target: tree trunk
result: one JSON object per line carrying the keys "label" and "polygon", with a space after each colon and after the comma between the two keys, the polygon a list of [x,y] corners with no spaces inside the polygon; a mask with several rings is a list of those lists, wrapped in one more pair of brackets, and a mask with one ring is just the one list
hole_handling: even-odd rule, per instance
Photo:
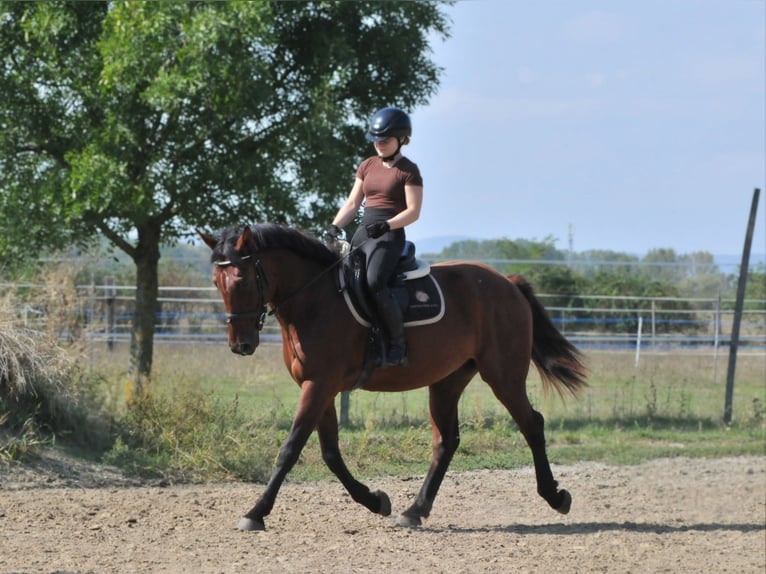
{"label": "tree trunk", "polygon": [[150,378],[153,356],[153,345],[156,313],[158,306],[158,265],[160,256],[159,245],[160,230],[147,226],[139,228],[137,249],[134,253],[134,260],[136,267],[136,284],[135,307],[131,334],[130,357],[130,382],[132,386],[130,399],[140,397],[146,390]]}

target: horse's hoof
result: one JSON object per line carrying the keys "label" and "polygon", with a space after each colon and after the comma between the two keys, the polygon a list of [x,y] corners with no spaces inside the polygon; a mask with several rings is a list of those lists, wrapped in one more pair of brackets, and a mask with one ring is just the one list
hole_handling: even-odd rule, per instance
{"label": "horse's hoof", "polygon": [[392,508],[391,502],[389,496],[384,492],[379,490],[371,493],[379,499],[380,504],[379,509],[377,513],[383,516],[388,516],[391,514]]}
{"label": "horse's hoof", "polygon": [[401,514],[396,518],[395,525],[403,527],[415,528],[421,526],[422,524],[420,517],[414,516],[409,516],[405,514]]}
{"label": "horse's hoof", "polygon": [[560,490],[561,498],[561,503],[556,510],[562,514],[568,514],[571,508],[572,500],[570,493],[566,490]]}
{"label": "horse's hoof", "polygon": [[243,531],[265,531],[265,525],[263,521],[258,521],[245,517],[240,520],[237,526],[237,529]]}

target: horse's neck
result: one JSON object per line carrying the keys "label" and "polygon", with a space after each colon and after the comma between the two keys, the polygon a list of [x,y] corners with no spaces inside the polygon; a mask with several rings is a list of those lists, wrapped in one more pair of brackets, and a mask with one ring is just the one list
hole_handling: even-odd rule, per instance
{"label": "horse's neck", "polygon": [[316,308],[320,308],[330,302],[326,300],[334,289],[335,279],[332,269],[306,260],[289,251],[287,252],[275,252],[273,256],[261,258],[265,267],[271,295],[269,302],[279,318],[290,318],[297,314],[306,314],[307,309],[313,309],[312,315],[316,314]]}

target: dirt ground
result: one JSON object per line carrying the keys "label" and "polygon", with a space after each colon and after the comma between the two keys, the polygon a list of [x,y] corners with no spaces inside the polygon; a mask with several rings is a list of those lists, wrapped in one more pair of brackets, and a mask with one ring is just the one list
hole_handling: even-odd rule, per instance
{"label": "dirt ground", "polygon": [[[766,569],[766,457],[703,460],[682,458],[656,460],[632,467],[614,467],[592,463],[553,467],[558,481],[574,495],[571,514],[562,517],[536,496],[533,469],[448,473],[429,520],[419,530],[394,527],[393,517],[375,516],[353,502],[337,482],[285,484],[263,533],[245,533],[233,529],[239,517],[249,509],[262,487],[240,483],[194,485],[138,484],[107,468],[92,466],[73,467],[55,458],[33,467],[0,469],[0,573],[167,573],[306,572],[360,573],[601,572],[616,573],[701,572],[764,573]],[[370,486],[388,491],[396,514],[407,507],[419,488],[422,477],[386,478],[370,481]]]}

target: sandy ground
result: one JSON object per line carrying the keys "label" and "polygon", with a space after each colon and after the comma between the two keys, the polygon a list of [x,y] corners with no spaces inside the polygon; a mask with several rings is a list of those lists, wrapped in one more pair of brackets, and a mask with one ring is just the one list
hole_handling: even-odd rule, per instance
{"label": "sandy ground", "polygon": [[[265,532],[247,533],[233,529],[239,517],[250,508],[262,486],[236,483],[174,486],[160,483],[138,485],[101,466],[73,469],[63,464],[0,470],[0,572],[49,573],[55,572],[118,573],[339,572],[343,573],[582,572],[632,573],[643,572],[722,572],[763,574],[766,570],[766,457],[703,460],[679,458],[657,460],[628,468],[589,463],[553,467],[560,484],[574,495],[571,514],[560,516],[536,495],[532,469],[448,473],[429,520],[419,530],[394,527],[393,518],[374,515],[354,503],[337,482],[289,483],[283,487]],[[371,480],[370,486],[388,491],[396,514],[406,508],[417,492],[422,476]]]}

